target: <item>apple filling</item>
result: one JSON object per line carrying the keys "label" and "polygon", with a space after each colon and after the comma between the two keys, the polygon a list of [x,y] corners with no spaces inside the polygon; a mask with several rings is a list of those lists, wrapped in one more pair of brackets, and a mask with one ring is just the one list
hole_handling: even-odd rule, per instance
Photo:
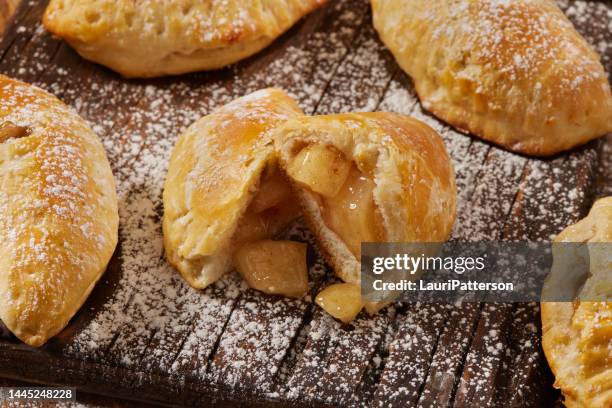
{"label": "apple filling", "polygon": [[270,294],[276,294],[292,297],[299,297],[304,295],[308,288],[308,275],[306,261],[306,244],[289,241],[274,241],[270,239],[284,230],[300,214],[299,207],[292,195],[290,185],[280,173],[275,165],[271,165],[264,171],[259,189],[249,205],[241,221],[233,238],[235,252],[233,258],[234,265],[251,288]]}
{"label": "apple filling", "polygon": [[245,244],[238,249],[234,256],[234,262],[237,269],[251,288],[270,294],[281,294],[285,296],[297,298],[302,296],[308,291],[308,275],[306,261],[306,244],[292,241],[282,241],[262,240]]}
{"label": "apple filling", "polygon": [[287,173],[296,181],[307,186],[313,191],[327,197],[332,197],[336,196],[343,186],[348,176],[351,169],[351,164],[340,151],[330,146],[318,145],[310,145],[300,151],[296,157],[288,164]]}
{"label": "apple filling", "polygon": [[348,283],[340,283],[330,285],[319,293],[316,298],[316,303],[328,313],[335,318],[347,324],[354,320],[360,312],[364,305],[361,295],[361,291],[360,286]]}
{"label": "apple filling", "polygon": [[339,236],[356,258],[360,259],[362,242],[378,242],[384,240],[384,233],[380,215],[373,194],[375,184],[372,178],[360,171],[356,164],[347,159],[343,154],[334,147],[319,145],[309,145],[300,151],[288,166],[287,172],[292,179],[305,186],[318,195],[323,220],[327,226]]}

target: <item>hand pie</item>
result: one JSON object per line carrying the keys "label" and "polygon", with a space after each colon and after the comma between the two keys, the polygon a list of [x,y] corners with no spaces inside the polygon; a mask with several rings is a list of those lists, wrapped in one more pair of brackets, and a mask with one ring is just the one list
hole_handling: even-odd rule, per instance
{"label": "hand pie", "polygon": [[165,248],[168,259],[194,288],[205,288],[232,268],[234,252],[242,245],[270,238],[277,234],[299,215],[299,209],[292,196],[289,184],[279,172],[270,130],[287,119],[301,115],[301,110],[294,101],[281,90],[265,89],[238,99],[196,122],[181,135],[172,153],[163,198],[165,211],[163,222]]}
{"label": "hand pie", "polygon": [[93,132],[78,115],[53,96],[42,90],[0,75],[0,244],[0,317],[8,329],[23,341],[33,346],[40,346],[63,329],[82,305],[105,270],[117,244],[118,234],[118,210],[114,179],[103,146]]}
{"label": "hand pie", "polygon": [[305,217],[339,277],[348,283],[360,284],[360,246],[362,242],[444,242],[450,234],[455,218],[456,190],[453,169],[442,139],[435,131],[423,123],[405,116],[378,112],[293,118],[277,128],[274,133],[281,165],[297,189]]}
{"label": "hand pie", "polygon": [[[606,408],[612,406],[612,353],[611,349],[612,339],[612,302],[576,301],[572,302],[550,302],[541,304],[542,327],[543,337],[542,343],[549,364],[556,378],[555,386],[561,390],[565,398],[564,404],[568,407]],[[556,238],[555,242],[612,242],[612,197],[607,197],[596,202],[587,217],[576,224],[567,228]],[[606,286],[610,288],[611,275],[609,253],[602,256],[603,264],[593,261],[593,253],[590,247],[591,263],[590,275],[582,288],[581,293],[592,288],[591,281],[598,281],[601,287],[602,280],[606,280]]]}
{"label": "hand pie", "polygon": [[511,1],[469,0],[454,1],[440,0],[372,0],[374,24],[382,40],[390,49],[400,65],[412,78],[423,107],[457,128],[468,131],[486,140],[518,152],[534,155],[550,155],[566,150],[612,131],[612,97],[608,80],[597,54],[577,32],[553,0]]}
{"label": "hand pie", "polygon": [[44,16],[44,25],[52,33],[65,39],[85,58],[102,64],[127,77],[151,77],[217,69],[253,55],[268,45],[305,15],[325,2],[325,0],[267,0],[263,1],[213,0],[51,0]]}

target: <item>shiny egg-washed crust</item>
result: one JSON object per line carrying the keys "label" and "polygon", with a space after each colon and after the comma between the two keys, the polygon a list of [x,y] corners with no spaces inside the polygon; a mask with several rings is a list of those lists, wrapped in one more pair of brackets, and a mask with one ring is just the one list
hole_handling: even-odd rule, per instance
{"label": "shiny egg-washed crust", "polygon": [[[82,305],[105,270],[117,244],[118,236],[118,210],[114,179],[103,146],[88,125],[72,110],[55,97],[40,89],[0,75],[0,128],[0,182],[0,317],[7,328],[23,341],[33,346],[40,346],[63,329]],[[3,133],[11,128],[20,130],[9,134]]]}
{"label": "shiny egg-washed crust", "polygon": [[576,31],[570,22],[552,0],[372,0],[374,25],[383,41],[394,55],[400,65],[412,78],[423,107],[457,128],[514,151],[532,155],[545,156],[566,150],[612,131],[612,99],[609,82],[598,55]]}
{"label": "shiny egg-washed crust", "polygon": [[[597,302],[576,301],[572,302],[549,302],[541,304],[541,309],[543,338],[542,343],[549,364],[556,378],[555,386],[561,389],[565,399],[564,404],[570,408],[607,408],[612,406],[612,307],[612,303],[603,301]],[[607,197],[596,202],[587,217],[576,224],[565,229],[554,241],[559,242],[612,242],[612,197]],[[596,268],[591,267],[590,276],[583,287],[589,288],[589,281],[607,279],[609,288],[610,273],[609,254],[604,254],[607,259],[607,266]]]}
{"label": "shiny egg-washed crust", "polygon": [[224,106],[196,122],[181,135],[172,153],[163,195],[164,210],[163,229],[167,258],[194,288],[204,288],[213,283],[231,268],[231,241],[240,220],[257,190],[262,173],[268,164],[276,160],[270,130],[285,120],[303,114],[295,101],[279,89],[265,89],[240,98]]}
{"label": "shiny egg-washed crust", "polygon": [[[361,171],[375,180],[374,199],[382,218],[386,242],[441,242],[447,240],[454,224],[456,205],[456,188],[452,165],[441,137],[427,125],[409,117],[391,113],[376,112],[372,113],[356,113],[294,118],[274,130],[274,137],[282,167],[286,168],[292,159],[305,145],[318,143],[333,146],[354,162]],[[295,185],[305,217],[338,276],[347,283],[360,284],[360,260],[356,259],[344,242],[324,222],[318,202],[313,192]]]}
{"label": "shiny egg-washed crust", "polygon": [[44,26],[51,32],[69,42],[84,58],[100,63],[127,77],[154,77],[221,68],[252,55],[264,48],[306,14],[323,4],[326,0],[158,0],[51,0],[43,18]]}

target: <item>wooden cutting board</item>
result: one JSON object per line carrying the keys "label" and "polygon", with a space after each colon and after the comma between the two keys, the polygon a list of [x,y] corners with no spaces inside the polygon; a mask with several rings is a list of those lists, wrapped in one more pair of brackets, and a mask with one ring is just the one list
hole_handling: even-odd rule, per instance
{"label": "wooden cutting board", "polygon": [[[68,45],[46,33],[40,22],[46,1],[23,1],[0,43],[0,72],[48,89],[77,110],[89,122],[105,144],[118,184],[121,224],[120,245],[102,281],[67,329],[41,349],[28,348],[0,329],[0,377],[74,386],[84,391],[161,404],[280,406],[379,406],[383,407],[430,406],[547,406],[557,398],[540,345],[539,310],[537,304],[399,304],[372,318],[362,316],[350,327],[340,325],[307,299],[291,300],[268,297],[246,288],[234,273],[206,291],[192,290],[164,260],[160,220],[162,213],[161,195],[169,153],[182,129],[211,110],[249,92],[269,86],[281,87],[296,97],[308,114],[384,110],[414,115],[442,133],[455,168],[459,192],[458,217],[453,236],[454,240],[548,240],[565,227],[585,215],[596,194],[610,194],[610,140],[603,139],[553,159],[540,160],[513,154],[456,131],[422,110],[409,78],[403,73],[373,31],[368,3],[363,0],[337,0],[305,18],[264,52],[227,70],[154,80],[125,80],[103,68],[80,58]],[[563,1],[559,2],[578,29],[601,52],[607,71],[612,72],[612,2]],[[332,279],[331,272],[311,245],[309,258],[312,296]],[[287,234],[311,243],[309,232],[299,222]]]}

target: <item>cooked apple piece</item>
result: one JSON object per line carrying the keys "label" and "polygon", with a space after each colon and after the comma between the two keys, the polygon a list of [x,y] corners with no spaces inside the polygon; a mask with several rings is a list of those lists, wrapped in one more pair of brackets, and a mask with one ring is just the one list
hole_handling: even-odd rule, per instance
{"label": "cooked apple piece", "polygon": [[345,183],[335,197],[323,199],[322,210],[323,218],[327,226],[339,236],[355,256],[360,259],[362,242],[376,242],[384,240],[380,218],[373,194],[375,183],[371,179],[360,172],[354,165],[350,171]]}
{"label": "cooked apple piece", "polygon": [[319,293],[316,298],[316,303],[328,313],[335,318],[347,324],[354,320],[364,306],[361,294],[361,289],[358,285],[347,283],[339,283],[330,285]]}
{"label": "cooked apple piece", "polygon": [[273,207],[290,198],[292,194],[289,182],[274,168],[268,174],[264,175],[258,191],[250,204],[250,210],[255,213],[258,213]]}
{"label": "cooked apple piece", "polygon": [[334,197],[339,191],[344,184],[351,168],[351,161],[347,160],[343,154],[334,147],[317,144],[304,147],[289,164],[287,169],[287,173],[291,178],[300,183],[305,185],[313,191],[327,197]]}
{"label": "cooked apple piece", "polygon": [[365,302],[365,306],[364,307],[366,311],[369,315],[374,315],[387,306],[392,302],[389,301],[368,301],[370,302]]}
{"label": "cooked apple piece", "polygon": [[306,244],[292,241],[281,241],[263,240],[245,244],[237,250],[234,256],[234,263],[237,269],[251,288],[270,294],[282,295],[297,298],[302,296],[308,291],[308,274],[306,260]]}

